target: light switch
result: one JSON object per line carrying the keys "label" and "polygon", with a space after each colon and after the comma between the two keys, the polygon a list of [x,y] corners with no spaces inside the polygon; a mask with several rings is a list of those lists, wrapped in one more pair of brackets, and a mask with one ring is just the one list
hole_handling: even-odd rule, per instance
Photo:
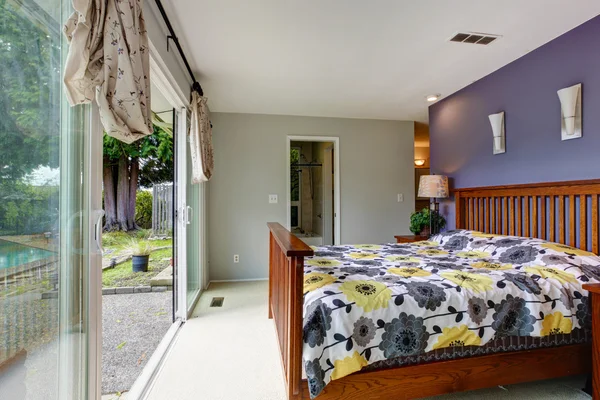
{"label": "light switch", "polygon": [[276,194],[270,194],[269,197],[269,202],[270,204],[274,204],[278,203],[278,195]]}
{"label": "light switch", "polygon": [[403,196],[403,194],[399,193],[397,196],[397,200],[398,202],[402,202],[404,201]]}

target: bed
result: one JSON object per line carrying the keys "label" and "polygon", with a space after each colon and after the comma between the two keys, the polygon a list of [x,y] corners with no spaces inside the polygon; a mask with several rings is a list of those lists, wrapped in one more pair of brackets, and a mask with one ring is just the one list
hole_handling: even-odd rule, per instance
{"label": "bed", "polygon": [[410,244],[357,245],[309,247],[278,224],[270,224],[270,260],[269,317],[274,319],[280,348],[289,399],[417,398],[464,390],[585,373],[591,370],[591,317],[589,296],[583,285],[600,283],[600,259],[594,253],[598,253],[598,200],[600,180],[461,189],[455,192],[457,231],[441,233],[427,241]]}

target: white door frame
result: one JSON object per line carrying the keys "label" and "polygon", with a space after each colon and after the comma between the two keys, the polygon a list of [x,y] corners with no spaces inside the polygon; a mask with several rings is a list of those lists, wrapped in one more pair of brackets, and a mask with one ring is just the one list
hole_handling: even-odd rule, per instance
{"label": "white door frame", "polygon": [[334,232],[335,230],[334,244],[337,245],[341,244],[341,210],[340,201],[341,197],[340,188],[340,144],[339,137],[317,136],[304,136],[288,135],[286,141],[286,202],[287,212],[286,229],[291,230],[291,200],[290,187],[291,183],[290,174],[290,157],[291,141],[318,142],[330,142],[334,143],[334,218]]}
{"label": "white door frame", "polygon": [[[331,222],[335,220],[333,216],[334,213],[332,205],[333,202],[332,191],[335,196],[335,191],[333,187],[332,172],[333,166],[333,162],[331,158],[332,152],[335,156],[335,150],[332,145],[324,148],[324,157],[322,171],[323,194],[322,197],[322,229],[323,243],[333,243],[332,238],[335,236],[331,224]],[[335,169],[334,171],[334,178],[335,176]]]}
{"label": "white door frame", "polygon": [[[185,231],[186,217],[186,204],[185,179],[187,139],[187,111],[190,105],[189,101],[181,91],[178,85],[154,46],[150,43],[150,70],[152,81],[171,105],[176,111],[177,124],[178,130],[173,132],[180,160],[183,153],[183,162],[179,161],[175,167],[180,174],[180,164],[183,164],[183,176],[183,184],[175,185],[178,189],[177,198],[179,203],[174,205],[177,211],[177,217],[173,222],[177,225],[173,227],[178,233],[178,244],[183,243],[174,248],[174,256],[177,257],[177,262],[183,262],[185,267],[186,241]],[[157,347],[128,393],[128,397],[133,400],[144,399],[148,394],[167,354],[182,324],[187,318],[187,308],[186,295],[187,291],[186,268],[179,268],[176,285],[179,289],[177,296],[178,307],[175,314],[175,320]],[[183,237],[179,230],[183,228]],[[181,219],[184,223],[178,223]]]}

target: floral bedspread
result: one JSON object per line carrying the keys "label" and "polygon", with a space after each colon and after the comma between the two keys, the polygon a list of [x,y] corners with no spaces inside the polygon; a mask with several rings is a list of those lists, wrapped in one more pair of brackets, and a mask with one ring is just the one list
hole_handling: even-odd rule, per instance
{"label": "floral bedspread", "polygon": [[408,244],[352,245],[315,247],[315,256],[306,259],[304,285],[303,358],[311,396],[316,397],[330,380],[339,379],[377,361],[404,356],[411,356],[437,349],[456,346],[482,346],[494,338],[512,336],[544,336],[570,333],[591,324],[588,296],[581,286],[583,282],[600,282],[600,258],[592,253],[543,240],[510,236],[499,236],[470,231],[458,230],[435,235],[431,240]]}

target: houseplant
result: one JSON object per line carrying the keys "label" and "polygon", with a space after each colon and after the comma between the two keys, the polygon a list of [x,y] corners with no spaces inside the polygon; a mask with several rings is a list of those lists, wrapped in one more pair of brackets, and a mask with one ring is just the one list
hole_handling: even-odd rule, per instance
{"label": "houseplant", "polygon": [[[435,231],[438,231],[445,227],[446,221],[444,217],[440,213],[435,211],[432,213],[430,209],[426,207],[420,211],[416,211],[411,214],[410,221],[410,231],[416,235],[427,237],[431,234],[430,229],[430,224],[434,227]],[[430,215],[431,217],[431,223],[430,220]]]}
{"label": "houseplant", "polygon": [[144,241],[140,241],[132,240],[129,249],[132,254],[132,268],[133,272],[148,272],[149,256],[154,248],[148,242]]}

